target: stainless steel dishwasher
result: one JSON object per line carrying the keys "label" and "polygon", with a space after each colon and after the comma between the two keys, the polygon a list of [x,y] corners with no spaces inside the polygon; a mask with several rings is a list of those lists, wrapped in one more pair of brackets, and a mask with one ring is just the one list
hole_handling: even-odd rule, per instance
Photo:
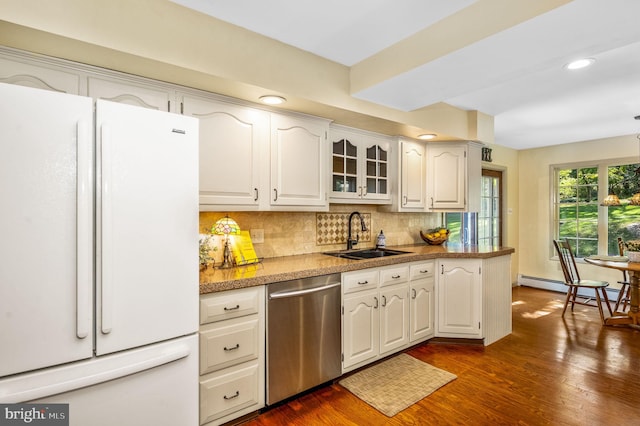
{"label": "stainless steel dishwasher", "polygon": [[315,277],[269,284],[267,290],[267,353],[266,357],[267,371],[267,383],[266,394],[267,404],[270,405],[333,379],[341,375],[341,317],[340,312],[341,284],[340,273]]}

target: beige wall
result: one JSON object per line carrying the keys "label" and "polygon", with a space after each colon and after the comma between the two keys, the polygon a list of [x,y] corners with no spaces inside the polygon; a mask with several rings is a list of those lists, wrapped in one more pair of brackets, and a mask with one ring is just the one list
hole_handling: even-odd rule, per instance
{"label": "beige wall", "polygon": [[[519,151],[519,187],[518,191],[520,207],[519,244],[518,243],[519,261],[518,268],[520,274],[541,278],[563,280],[558,261],[552,260],[553,250],[552,244],[551,197],[550,169],[552,165],[610,159],[629,159],[635,162],[638,158],[638,141],[634,135],[625,136]],[[613,287],[620,276],[620,272],[584,264],[580,264],[581,275],[609,281]],[[606,215],[605,206],[601,208]]]}

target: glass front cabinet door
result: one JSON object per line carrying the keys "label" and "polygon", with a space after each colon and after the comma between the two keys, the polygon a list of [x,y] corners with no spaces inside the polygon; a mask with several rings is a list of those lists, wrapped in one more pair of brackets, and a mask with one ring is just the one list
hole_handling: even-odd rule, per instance
{"label": "glass front cabinet door", "polygon": [[331,133],[331,162],[332,166],[331,181],[331,202],[337,203],[344,202],[353,203],[355,202],[381,204],[391,203],[389,175],[390,176],[389,164],[391,144],[391,139],[383,135],[337,126],[332,126]]}

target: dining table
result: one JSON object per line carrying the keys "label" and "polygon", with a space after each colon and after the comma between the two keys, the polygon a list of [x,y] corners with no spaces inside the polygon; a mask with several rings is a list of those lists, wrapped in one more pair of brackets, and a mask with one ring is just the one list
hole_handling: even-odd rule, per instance
{"label": "dining table", "polygon": [[627,272],[629,277],[630,287],[630,308],[628,312],[614,312],[612,316],[605,319],[605,325],[629,325],[635,327],[640,327],[640,314],[639,310],[640,296],[640,262],[630,262],[623,258],[618,259],[616,256],[607,257],[592,256],[584,258],[585,262],[598,266]]}

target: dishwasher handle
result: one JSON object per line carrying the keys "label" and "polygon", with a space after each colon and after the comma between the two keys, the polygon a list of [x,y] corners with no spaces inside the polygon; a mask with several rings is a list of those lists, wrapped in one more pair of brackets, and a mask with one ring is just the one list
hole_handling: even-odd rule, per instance
{"label": "dishwasher handle", "polygon": [[342,285],[339,281],[338,283],[334,283],[323,286],[306,289],[289,291],[282,291],[273,293],[269,295],[269,300],[278,299],[292,297],[314,293],[330,289],[331,289]]}

